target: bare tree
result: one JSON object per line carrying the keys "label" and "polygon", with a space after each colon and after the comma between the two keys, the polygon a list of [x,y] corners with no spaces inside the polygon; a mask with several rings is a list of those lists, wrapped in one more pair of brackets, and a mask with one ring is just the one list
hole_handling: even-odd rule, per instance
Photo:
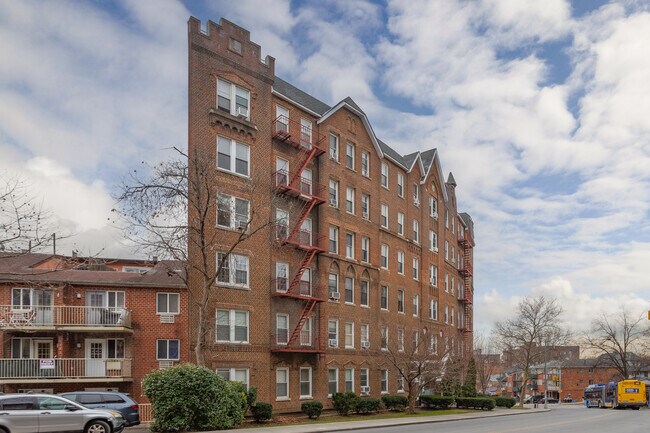
{"label": "bare tree", "polygon": [[[240,211],[221,201],[223,197],[220,193],[222,186],[215,173],[214,158],[197,150],[190,154],[174,147],[177,157],[148,168],[145,174],[135,172],[122,187],[120,193],[116,198],[120,206],[115,211],[123,222],[129,238],[142,253],[172,260],[170,272],[178,272],[187,287],[191,308],[195,314],[196,338],[194,349],[197,364],[205,366],[205,354],[210,333],[214,329],[213,316],[208,313],[209,302],[216,288],[219,276],[230,271],[229,262],[232,252],[240,245],[263,231],[276,221],[270,220],[270,212],[266,216],[253,207]],[[254,193],[254,188],[269,184],[269,179],[250,179],[243,194],[250,196]],[[232,224],[233,231],[216,230],[217,213]]]}
{"label": "bare tree", "polygon": [[639,368],[643,366],[647,360],[648,339],[650,335],[650,329],[646,323],[646,318],[642,316],[636,317],[622,306],[618,312],[610,314],[604,312],[592,322],[590,332],[583,338],[583,343],[586,348],[599,356],[601,362],[616,369],[623,379],[629,379],[639,374]]}
{"label": "bare tree", "polygon": [[519,405],[523,407],[524,395],[527,384],[531,380],[530,367],[544,360],[545,350],[548,346],[562,344],[569,340],[569,334],[559,321],[562,309],[557,303],[555,299],[548,299],[542,296],[538,298],[525,298],[518,304],[515,317],[498,322],[495,327],[494,332],[501,349],[510,353],[512,357],[512,365],[522,370],[521,396]]}
{"label": "bare tree", "polygon": [[479,331],[474,331],[474,357],[476,365],[477,375],[477,388],[480,393],[486,393],[490,379],[497,371],[500,364],[500,355],[497,353],[492,340]]}
{"label": "bare tree", "polygon": [[407,393],[409,413],[415,413],[415,407],[417,399],[423,390],[432,388],[444,375],[446,364],[449,358],[449,348],[438,344],[438,338],[436,334],[426,334],[422,331],[413,332],[409,341],[403,341],[408,338],[403,334],[404,330],[400,328],[402,332],[401,337],[398,330],[397,340],[389,344],[384,330],[382,330],[382,352],[387,363],[395,369],[398,377]]}
{"label": "bare tree", "polygon": [[0,251],[10,253],[10,255],[44,247],[52,241],[54,230],[51,213],[44,209],[42,202],[32,191],[27,181],[21,177],[13,176],[0,176]]}

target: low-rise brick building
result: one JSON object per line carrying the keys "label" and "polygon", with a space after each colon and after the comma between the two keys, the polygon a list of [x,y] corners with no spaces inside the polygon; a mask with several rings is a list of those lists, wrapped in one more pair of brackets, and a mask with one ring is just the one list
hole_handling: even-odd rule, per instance
{"label": "low-rise brick building", "polygon": [[188,359],[187,328],[187,294],[181,278],[172,271],[174,263],[113,259],[85,259],[58,255],[26,253],[27,254],[0,254],[0,392],[40,391],[53,393],[76,390],[117,390],[130,393],[137,401],[145,401],[141,389],[141,381],[147,373]]}

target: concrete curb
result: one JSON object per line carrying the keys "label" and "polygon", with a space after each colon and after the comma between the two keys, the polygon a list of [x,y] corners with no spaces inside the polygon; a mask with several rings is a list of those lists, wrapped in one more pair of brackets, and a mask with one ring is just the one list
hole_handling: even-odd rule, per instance
{"label": "concrete curb", "polygon": [[[537,413],[549,412],[553,409],[531,409],[525,410],[513,409],[515,410],[506,409],[492,412],[486,412],[482,413],[409,418],[395,419],[388,419],[352,421],[346,421],[323,424],[312,424],[288,425],[273,427],[258,427],[251,429],[251,433],[321,433],[342,431],[359,430],[397,426],[460,421],[485,418],[523,415]],[[236,432],[240,433],[250,429],[233,429],[229,430],[213,431],[204,433],[232,433]]]}

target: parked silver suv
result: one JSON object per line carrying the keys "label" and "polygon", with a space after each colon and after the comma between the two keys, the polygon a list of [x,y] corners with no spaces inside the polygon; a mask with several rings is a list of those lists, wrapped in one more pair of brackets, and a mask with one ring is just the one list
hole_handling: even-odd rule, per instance
{"label": "parked silver suv", "polygon": [[120,412],[111,410],[88,409],[63,397],[44,394],[5,394],[0,396],[0,433],[32,433],[55,432],[112,433],[120,433],[124,428],[125,422]]}

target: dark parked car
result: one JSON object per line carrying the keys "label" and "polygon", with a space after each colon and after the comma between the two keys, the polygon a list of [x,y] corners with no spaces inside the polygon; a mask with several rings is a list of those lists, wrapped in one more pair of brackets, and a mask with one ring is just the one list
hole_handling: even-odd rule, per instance
{"label": "dark parked car", "polygon": [[[547,399],[547,403],[550,404],[555,404],[559,403],[559,399],[550,397]],[[542,398],[541,401],[541,403],[544,403],[545,398]]]}
{"label": "dark parked car", "polygon": [[75,392],[63,393],[59,394],[86,407],[95,409],[111,409],[119,411],[122,415],[126,423],[126,427],[140,424],[139,408],[137,403],[127,393],[104,391],[106,392],[84,391],[77,391]]}

